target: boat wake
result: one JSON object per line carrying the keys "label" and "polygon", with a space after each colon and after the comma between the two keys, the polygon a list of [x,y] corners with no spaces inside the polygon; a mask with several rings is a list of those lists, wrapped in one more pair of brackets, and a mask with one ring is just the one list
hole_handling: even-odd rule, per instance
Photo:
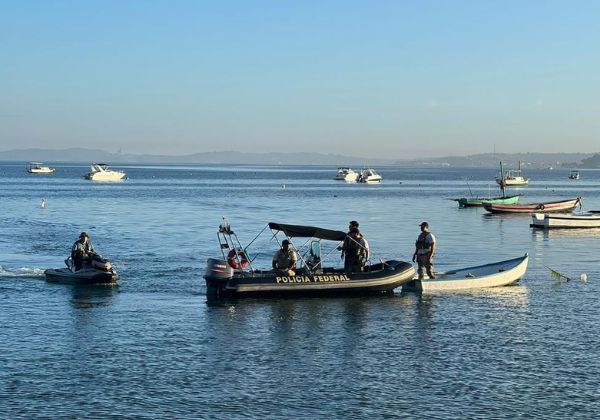
{"label": "boat wake", "polygon": [[0,279],[5,278],[37,278],[44,277],[44,270],[39,268],[30,268],[26,267],[16,268],[5,267],[0,265]]}

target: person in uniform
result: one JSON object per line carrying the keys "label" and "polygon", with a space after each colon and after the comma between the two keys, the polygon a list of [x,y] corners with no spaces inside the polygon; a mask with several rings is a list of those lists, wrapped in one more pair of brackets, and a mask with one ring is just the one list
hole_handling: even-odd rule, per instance
{"label": "person in uniform", "polygon": [[290,243],[287,239],[282,241],[281,249],[278,250],[273,257],[272,266],[276,273],[280,275],[291,276],[295,275],[296,269],[297,257],[296,252],[290,247]]}
{"label": "person in uniform", "polygon": [[89,239],[89,235],[85,232],[82,232],[78,240],[73,244],[71,252],[71,256],[76,272],[82,268],[84,262],[90,262],[94,253],[95,255],[95,250],[93,245]]}
{"label": "person in uniform", "polygon": [[349,222],[349,230],[348,234],[349,234],[351,229],[355,227],[358,231],[360,236],[360,243],[364,250],[364,263],[366,264],[367,260],[370,258],[370,254],[369,243],[359,230],[359,222],[358,222],[354,220]]}
{"label": "person in uniform", "polygon": [[348,274],[355,272],[362,272],[369,256],[369,248],[368,243],[362,235],[357,227],[352,227],[352,221],[350,229],[343,243],[342,247],[341,258],[344,259],[344,271]]}
{"label": "person in uniform", "polygon": [[435,278],[433,271],[433,259],[436,248],[436,238],[429,230],[429,226],[427,222],[422,222],[420,225],[421,231],[415,244],[416,248],[412,260],[414,262],[416,261],[418,265],[418,279],[424,279],[424,269],[430,278]]}

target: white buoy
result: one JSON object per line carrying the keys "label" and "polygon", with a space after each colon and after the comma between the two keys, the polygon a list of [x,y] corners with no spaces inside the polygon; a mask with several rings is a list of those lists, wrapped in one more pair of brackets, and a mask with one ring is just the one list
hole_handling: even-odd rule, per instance
{"label": "white buoy", "polygon": [[580,277],[581,282],[583,283],[587,283],[588,280],[587,275],[586,273],[582,273]]}
{"label": "white buoy", "polygon": [[286,185],[284,184],[282,184],[282,189],[285,189],[286,187]]}
{"label": "white buoy", "polygon": [[47,203],[45,199],[46,198],[42,198],[41,205],[40,203],[41,208],[45,208],[47,207]]}

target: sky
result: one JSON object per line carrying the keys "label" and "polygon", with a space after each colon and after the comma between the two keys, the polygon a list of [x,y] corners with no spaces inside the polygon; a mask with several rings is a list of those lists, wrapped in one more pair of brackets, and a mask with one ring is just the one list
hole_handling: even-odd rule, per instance
{"label": "sky", "polygon": [[245,152],[313,152],[396,159],[432,157],[493,152],[600,152],[600,1],[460,1],[399,0],[395,1],[283,1],[176,1],[106,1],[0,0],[0,150],[46,147],[56,149],[75,147],[97,148],[112,152],[181,155],[190,153],[235,150]]}

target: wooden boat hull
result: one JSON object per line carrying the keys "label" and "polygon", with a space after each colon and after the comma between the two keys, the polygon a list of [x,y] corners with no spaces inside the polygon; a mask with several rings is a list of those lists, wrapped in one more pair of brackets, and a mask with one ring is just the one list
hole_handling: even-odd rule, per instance
{"label": "wooden boat hull", "polygon": [[412,280],[416,272],[410,263],[392,260],[384,263],[370,266],[369,271],[347,274],[341,270],[327,269],[321,274],[303,274],[299,272],[293,276],[281,276],[271,272],[235,272],[232,277],[224,278],[218,276],[214,277],[207,271],[205,277],[207,289],[207,297],[212,298],[238,298],[258,296],[264,297],[269,296],[281,297],[366,295],[388,293]]}
{"label": "wooden boat hull", "polygon": [[544,213],[553,212],[567,212],[572,211],[580,204],[581,200],[579,197],[575,199],[551,202],[519,204],[483,204],[484,208],[489,212],[494,213],[519,213],[528,214],[538,212]]}
{"label": "wooden boat hull", "polygon": [[460,207],[481,207],[485,204],[517,204],[521,196],[520,194],[516,195],[504,197],[482,197],[464,198],[456,199]]}
{"label": "wooden boat hull", "polygon": [[437,277],[433,279],[426,278],[421,280],[415,279],[403,286],[403,291],[420,291],[424,292],[447,291],[454,291],[509,286],[515,284],[523,277],[527,269],[528,263],[528,253],[521,257],[484,265],[453,270],[445,273],[437,273]]}
{"label": "wooden boat hull", "polygon": [[551,215],[540,213],[536,213],[532,215],[532,222],[529,227],[544,229],[560,228],[561,229],[581,229],[600,228],[600,214],[594,213],[589,213],[581,215]]}

